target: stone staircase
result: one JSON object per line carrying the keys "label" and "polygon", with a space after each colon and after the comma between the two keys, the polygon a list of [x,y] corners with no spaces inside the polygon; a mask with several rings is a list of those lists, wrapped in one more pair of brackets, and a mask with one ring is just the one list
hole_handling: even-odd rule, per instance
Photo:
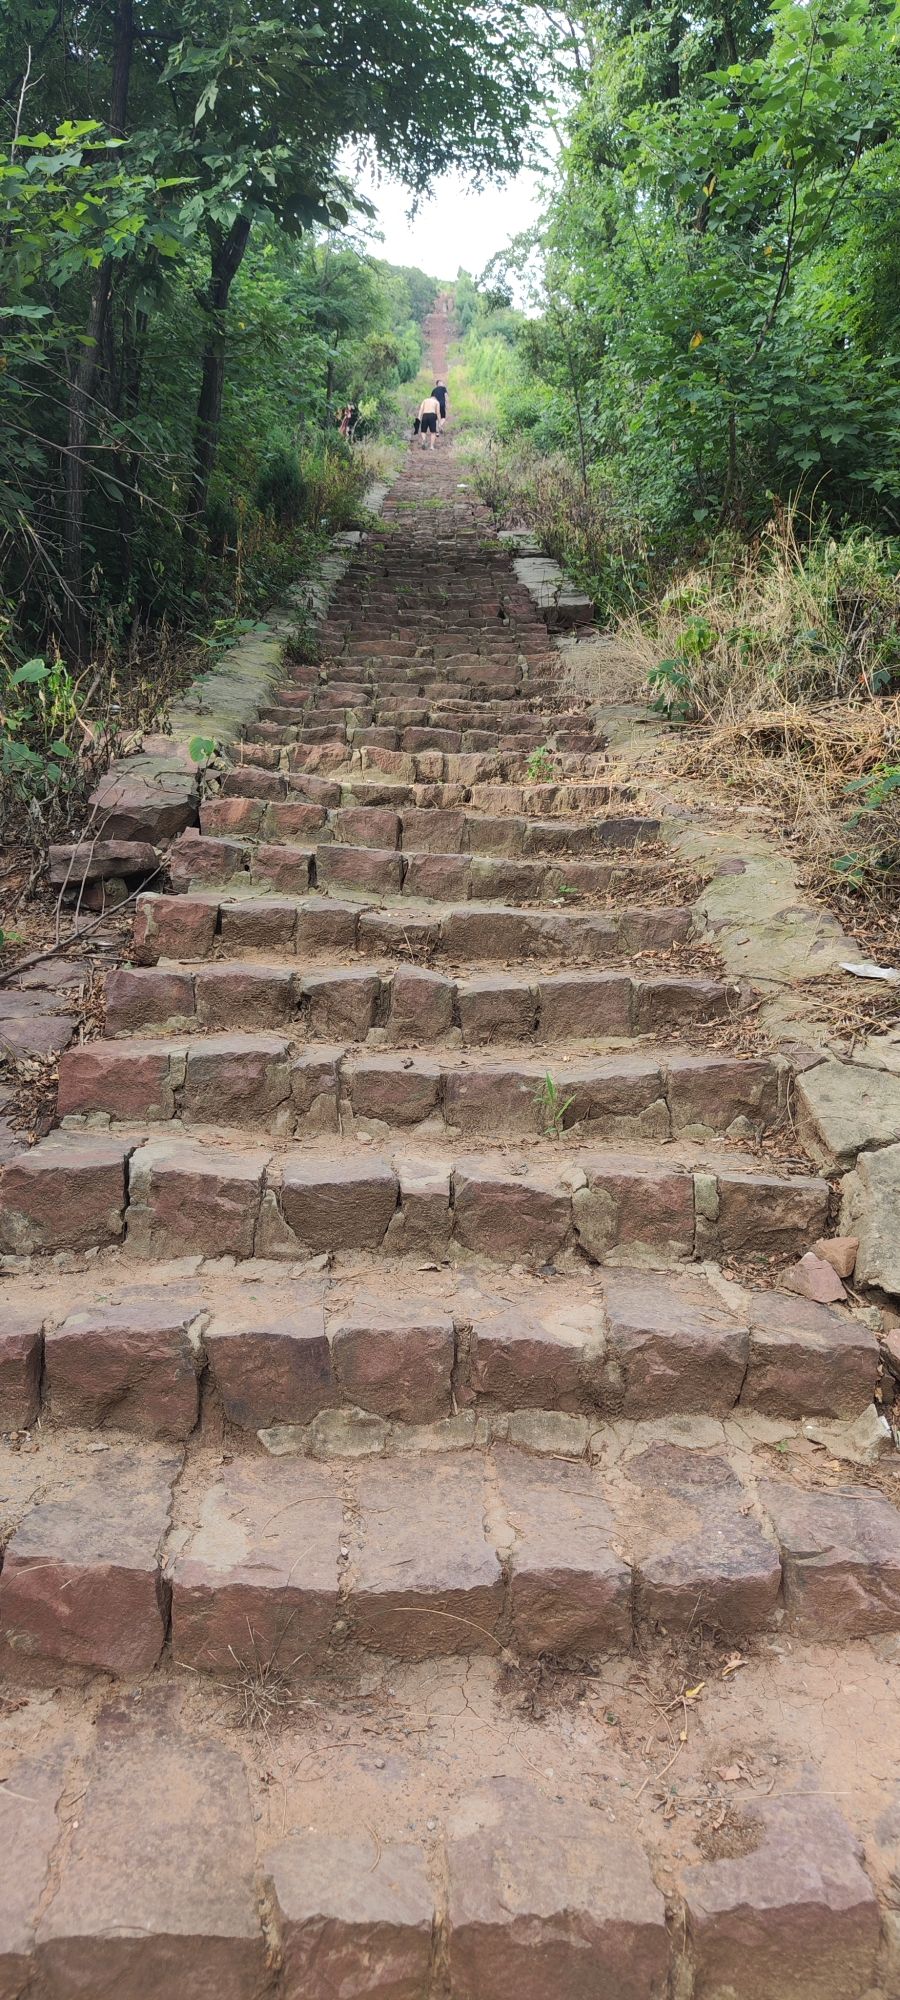
{"label": "stone staircase", "polygon": [[[171,891],[140,898],[132,962],[107,976],[105,1034],[61,1056],[57,1129],[3,1167],[0,1541],[0,1831],[0,1995],[382,2000],[851,2000],[900,1993],[889,1849],[900,1819],[866,1758],[857,1790],[823,1782],[814,1742],[837,1677],[850,1681],[878,1732],[900,1613],[900,1518],[889,1483],[803,1453],[803,1419],[853,1419],[873,1400],[879,1349],[865,1316],[778,1290],[779,1270],[830,1229],[831,1186],[795,1156],[786,1059],[753,1041],[748,990],[711,967],[655,819],[617,780],[589,712],[560,689],[559,656],[446,442],[409,465],[336,591],[317,664],[295,663],[169,853]],[[815,1721],[794,1713],[798,1678],[812,1690]]]}

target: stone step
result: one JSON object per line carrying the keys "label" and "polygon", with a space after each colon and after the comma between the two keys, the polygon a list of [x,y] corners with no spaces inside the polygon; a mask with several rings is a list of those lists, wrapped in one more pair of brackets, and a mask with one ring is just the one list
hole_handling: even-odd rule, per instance
{"label": "stone step", "polygon": [[[472,786],[483,782],[528,783],[529,810],[541,811],[542,784],[529,782],[528,758],[515,743],[505,749],[451,754],[435,751],[407,752],[374,744],[361,744],[350,749],[345,743],[336,742],[322,745],[295,744],[287,747],[288,768],[291,772],[325,775],[334,772],[384,773],[407,783],[451,783]],[[546,790],[554,799],[548,811],[579,810],[578,801],[565,809],[557,803],[559,791],[567,785],[595,781],[601,759],[599,748],[586,752],[563,749],[552,753],[553,778],[546,781]]]}
{"label": "stone step", "polygon": [[[757,1141],[786,1117],[787,1069],[772,1058],[683,1053],[620,1053],[551,1061],[493,1054],[490,1059],[354,1050],[313,1040],[298,1050],[285,1033],[259,1031],[165,1039],[97,1040],[68,1049],[60,1055],[57,1112],[61,1121],[164,1122],[256,1128],[286,1137],[326,1131],[378,1135],[391,1128],[446,1132],[454,1138],[515,1136],[665,1143],[682,1136],[702,1138],[716,1134]],[[492,1001],[494,981],[459,983],[460,1018],[483,1019],[484,985]],[[315,976],[307,975],[306,990],[313,1036],[326,1027],[331,993],[327,983],[321,1009]]]}
{"label": "stone step", "polygon": [[456,965],[467,961],[571,964],[590,967],[646,953],[668,953],[692,939],[691,909],[622,906],[601,913],[567,908],[529,910],[501,904],[465,904],[434,908],[410,898],[408,908],[391,908],[311,894],[307,896],[244,895],[219,898],[214,894],[146,895],[137,898],[133,950],[139,964],[154,964],[161,958],[200,960],[211,957],[220,945],[229,955],[247,949],[309,955],[347,951],[425,962],[446,956]]}
{"label": "stone step", "polygon": [[217,1030],[289,1027],[319,1036],[363,1042],[381,1036],[390,1044],[432,1045],[458,1040],[465,1048],[499,1044],[562,1044],[665,1033],[689,1023],[729,1018],[739,1014],[744,998],[740,983],[689,974],[616,971],[572,971],[529,978],[523,973],[474,973],[465,978],[409,965],[323,966],[311,974],[284,963],[216,960],[202,967],[118,967],[105,976],[105,1029],[108,1036],[176,1032],[189,1026]]}
{"label": "stone step", "polygon": [[106,1136],[59,1130],[0,1167],[0,1249],[7,1253],[92,1250],[125,1239],[134,1254],[168,1258],[184,1255],[287,1258],[360,1250],[451,1259],[469,1252],[501,1264],[552,1265],[561,1255],[576,1269],[597,1263],[689,1260],[695,1256],[748,1263],[795,1257],[826,1231],[831,1193],[827,1182],[811,1175],[779,1176],[736,1152],[682,1158],[571,1144],[561,1159],[552,1142],[536,1143],[518,1158],[507,1149],[449,1158],[422,1145],[391,1155],[326,1138],[279,1152],[270,1144],[238,1145],[142,1129],[135,1120],[135,1130]]}
{"label": "stone step", "polygon": [[[431,901],[514,901],[518,903],[549,903],[654,894],[669,878],[668,863],[632,859],[627,866],[591,857],[543,859],[492,854],[443,853],[345,844],[336,838],[304,845],[303,814],[320,810],[312,806],[299,813],[286,807],[279,815],[292,838],[269,842],[210,835],[191,829],[168,849],[168,873],[175,892],[206,885],[248,884],[303,894],[308,888],[368,895],[408,896]],[[620,839],[610,839],[609,849],[635,847],[639,840],[619,828]]]}
{"label": "stone step", "polygon": [[[21,1714],[11,1720],[2,1811],[5,1853],[16,1856],[0,1936],[9,1994],[117,1996],[117,2000],[206,2000],[332,2000],[339,1995],[405,2000],[593,2000],[658,2000],[675,1991],[745,2000],[778,1992],[795,2000],[889,2000],[892,1975],[883,1958],[878,1876],[889,1869],[890,1786],[876,1783],[871,1805],[882,1832],[868,1839],[864,1863],[859,1831],[868,1829],[858,1793],[833,1798],[817,1727],[817,1767],[796,1787],[792,1684],[822,1671],[814,1648],[798,1648],[790,1663],[748,1661],[739,1677],[747,1705],[740,1745],[751,1770],[762,1764],[761,1696],[766,1688],[778,1719],[765,1739],[766,1762],[776,1759],[777,1789],[768,1798],[739,1780],[738,1810],[723,1779],[698,1780],[690,1750],[680,1763],[703,1800],[696,1812],[642,1815],[632,1796],[664,1760],[651,1701],[606,1696],[642,1724],[640,1753],[581,1704],[577,1756],[535,1702],[516,1714],[514,1752],[500,1761],[489,1746],[510,1733],[510,1715],[487,1659],[466,1663],[467,1715],[435,1696],[433,1665],[412,1668],[386,1710],[372,1703],[354,1728],[339,1697],[328,1694],[299,1714],[273,1700],[280,1775],[273,1784],[271,1731],[193,1714],[182,1690],[143,1685],[140,1702],[106,1698],[82,1741],[73,1735],[67,1695],[42,1697],[40,1741]],[[723,1738],[730,1730],[729,1682],[705,1696]],[[740,1825],[731,1842],[711,1842],[706,1825],[727,1814]]]}
{"label": "stone step", "polygon": [[569,1665],[630,1652],[657,1632],[686,1633],[699,1621],[731,1642],[780,1629],[801,1639],[855,1640],[900,1631],[900,1509],[879,1491],[852,1485],[819,1490],[735,1467],[726,1451],[650,1442],[639,1435],[614,1466],[531,1458],[511,1448],[313,1463],[301,1456],[231,1458],[200,1450],[182,1478],[182,1453],[171,1446],[111,1442],[101,1454],[69,1449],[69,1437],[49,1437],[39,1450],[39,1484],[21,1482],[5,1511],[0,1597],[0,1663],[13,1684],[84,1678],[86,1671],[128,1678],[151,1671],[170,1642],[174,1668],[227,1680],[254,1674],[261,1662],[301,1686],[327,1672],[355,1680],[372,1654],[405,1663],[506,1650],[518,1661],[548,1657]]}
{"label": "stone step", "polygon": [[[610,814],[588,820],[530,818],[518,813],[480,814],[465,807],[398,806],[392,801],[331,804],[288,797],[287,780],[282,774],[243,767],[229,775],[222,796],[204,800],[199,818],[203,836],[238,835],[247,840],[292,840],[422,854],[495,856],[578,863],[604,856],[611,849],[630,848],[657,841],[660,821],[646,816]],[[182,839],[176,850],[186,851],[189,843]]]}
{"label": "stone step", "polygon": [[[592,819],[606,816],[609,805],[629,805],[634,797],[632,788],[610,781],[576,781],[565,784],[516,784],[503,779],[449,784],[439,781],[405,781],[387,772],[376,777],[374,767],[328,775],[281,770],[277,745],[247,744],[248,760],[235,765],[224,778],[221,794],[205,799],[206,808],[233,797],[277,801],[304,798],[325,809],[368,806],[389,807],[399,814],[406,808],[415,812],[422,823],[431,808],[466,810],[466,819],[476,817],[482,826],[488,821],[511,821],[510,840],[519,841],[515,821],[522,820],[522,852],[533,834],[547,827],[546,839],[554,838],[547,822],[568,824],[573,841],[591,844],[599,838],[592,831]],[[590,813],[591,822],[571,816]]]}
{"label": "stone step", "polygon": [[178,1443],[225,1420],[232,1446],[250,1448],[257,1433],[315,1458],[331,1451],[382,1453],[409,1448],[409,1426],[435,1426],[435,1448],[465,1450],[502,1438],[534,1450],[542,1441],[559,1456],[608,1455],[611,1425],[696,1416],[717,1420],[749,1412],[780,1420],[857,1419],[874,1398],[880,1350],[864,1319],[792,1295],[722,1283],[715,1277],[609,1269],[589,1283],[559,1280],[552,1290],[524,1273],[501,1290],[443,1276],[402,1275],[381,1295],[372,1281],[280,1276],[278,1264],[237,1287],[209,1274],[138,1272],[125,1261],[105,1271],[101,1298],[75,1275],[58,1299],[23,1279],[9,1280],[0,1353],[0,1433],[64,1427],[131,1432],[149,1441]]}

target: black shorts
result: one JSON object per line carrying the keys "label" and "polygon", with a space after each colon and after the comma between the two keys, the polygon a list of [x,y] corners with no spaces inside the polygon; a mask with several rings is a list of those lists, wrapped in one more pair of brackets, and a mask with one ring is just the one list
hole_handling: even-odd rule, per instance
{"label": "black shorts", "polygon": [[433,413],[429,414],[426,413],[421,419],[421,429],[423,433],[436,433],[437,427],[437,415]]}

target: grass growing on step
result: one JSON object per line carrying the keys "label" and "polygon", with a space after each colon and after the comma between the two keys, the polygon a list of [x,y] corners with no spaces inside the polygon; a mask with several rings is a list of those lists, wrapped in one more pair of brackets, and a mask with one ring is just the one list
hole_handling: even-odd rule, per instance
{"label": "grass growing on step", "polygon": [[218,1684],[236,1700],[238,1724],[248,1730],[267,1733],[271,1725],[304,1702],[295,1694],[294,1675],[307,1656],[303,1650],[288,1662],[282,1662],[279,1656],[286,1635],[297,1614],[293,1611],[285,1614],[285,1620],[272,1653],[265,1658],[260,1655],[257,1639],[249,1620],[246,1621],[252,1660],[243,1658],[229,1645],[229,1652],[236,1668],[234,1678]]}
{"label": "grass growing on step", "polygon": [[555,753],[547,746],[543,745],[535,748],[530,754],[526,762],[526,775],[529,782],[542,783],[551,781],[556,772]]}
{"label": "grass growing on step", "polygon": [[564,1129],[565,1114],[574,1102],[574,1096],[563,1098],[562,1093],[553,1076],[547,1072],[534,1094],[534,1101],[540,1113],[544,1132],[544,1136],[560,1140]]}

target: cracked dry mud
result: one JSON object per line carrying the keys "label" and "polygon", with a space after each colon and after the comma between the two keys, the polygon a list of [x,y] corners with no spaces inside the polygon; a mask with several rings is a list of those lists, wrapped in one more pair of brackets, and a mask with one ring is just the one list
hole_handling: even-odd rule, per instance
{"label": "cracked dry mud", "polygon": [[[361,537],[322,627],[323,665],[290,664],[170,855],[171,889],[139,901],[131,963],[106,975],[106,1036],[62,1053],[57,1129],[2,1165],[0,1313],[0,2000],[363,2000],[889,2000],[900,1991],[897,1669],[900,1662],[900,1513],[893,1461],[849,1467],[812,1443],[803,1421],[854,1420],[872,1401],[880,1355],[867,1315],[777,1290],[779,1272],[836,1223],[833,1186],[799,1151],[789,1117],[792,1062],[760,1025],[752,976],[700,932],[663,803],[642,798],[639,769],[611,758],[597,714],[567,688],[548,629],[474,496],[448,434],[435,454],[412,451],[378,522]],[[444,368],[447,320],[432,322],[433,361]]]}

